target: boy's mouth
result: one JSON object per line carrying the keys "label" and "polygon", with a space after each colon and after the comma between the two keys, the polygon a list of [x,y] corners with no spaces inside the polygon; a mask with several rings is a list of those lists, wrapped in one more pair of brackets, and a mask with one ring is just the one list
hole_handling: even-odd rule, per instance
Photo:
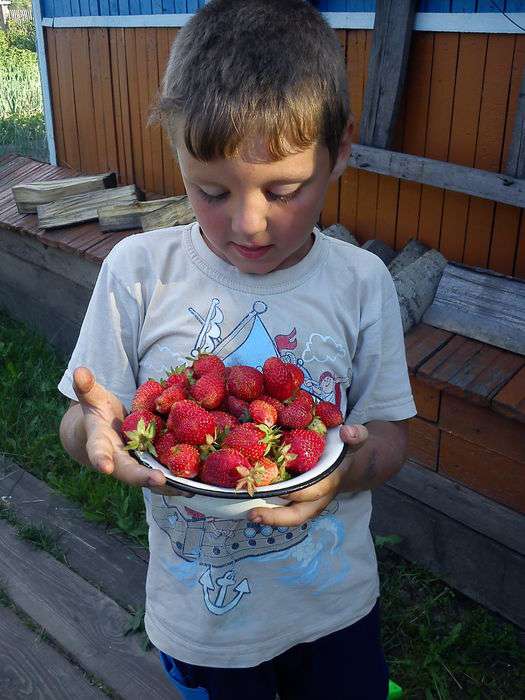
{"label": "boy's mouth", "polygon": [[243,246],[236,243],[232,243],[235,250],[241,255],[246,258],[254,259],[262,256],[272,247],[271,245],[265,246]]}

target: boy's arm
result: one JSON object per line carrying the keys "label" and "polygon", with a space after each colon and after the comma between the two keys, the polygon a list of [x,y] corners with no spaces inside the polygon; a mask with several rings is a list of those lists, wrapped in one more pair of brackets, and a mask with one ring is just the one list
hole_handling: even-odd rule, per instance
{"label": "boy's arm", "polygon": [[250,511],[249,517],[251,521],[274,526],[298,526],[320,514],[339,492],[355,493],[377,487],[399,471],[406,457],[408,437],[408,426],[406,421],[371,421],[365,425],[341,425],[340,435],[350,453],[343,460],[336,470],[325,478],[312,486],[288,495],[289,505],[275,508],[260,507]]}

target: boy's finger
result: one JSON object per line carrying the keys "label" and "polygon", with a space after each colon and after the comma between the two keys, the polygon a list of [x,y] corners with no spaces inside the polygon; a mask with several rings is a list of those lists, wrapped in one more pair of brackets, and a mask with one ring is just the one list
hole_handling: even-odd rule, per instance
{"label": "boy's finger", "polygon": [[114,469],[114,461],[113,457],[114,451],[114,446],[109,436],[100,433],[89,436],[86,442],[86,450],[90,463],[96,470],[106,474],[111,474]]}
{"label": "boy's finger", "polygon": [[73,374],[73,388],[81,405],[95,407],[100,406],[107,401],[107,396],[103,387],[96,382],[94,374],[87,367],[77,367]]}
{"label": "boy's finger", "polygon": [[163,487],[167,480],[160,470],[153,469],[143,466],[129,455],[125,450],[118,450],[115,454],[113,476],[119,480],[124,482],[131,486],[150,487]]}
{"label": "boy's finger", "polygon": [[292,527],[301,525],[319,514],[331,500],[330,496],[316,501],[300,502],[295,502],[290,505],[271,508],[267,508],[263,507],[254,509],[249,513],[249,520],[258,523],[278,527]]}
{"label": "boy's finger", "polygon": [[368,437],[368,429],[363,425],[342,425],[339,434],[341,439],[347,446],[347,448],[350,452],[355,451],[361,447],[366,441]]}

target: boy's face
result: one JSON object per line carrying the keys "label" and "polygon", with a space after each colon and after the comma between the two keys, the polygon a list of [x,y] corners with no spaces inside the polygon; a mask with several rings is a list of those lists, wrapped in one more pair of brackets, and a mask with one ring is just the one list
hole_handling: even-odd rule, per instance
{"label": "boy's face", "polygon": [[181,171],[188,195],[206,243],[215,254],[244,273],[263,274],[294,265],[307,254],[313,243],[312,230],[318,219],[329,183],[336,175],[331,172],[328,149],[324,146],[314,145],[302,152],[290,155],[278,161],[270,161],[265,146],[253,142],[238,157],[202,162],[191,156],[179,138],[177,152]]}

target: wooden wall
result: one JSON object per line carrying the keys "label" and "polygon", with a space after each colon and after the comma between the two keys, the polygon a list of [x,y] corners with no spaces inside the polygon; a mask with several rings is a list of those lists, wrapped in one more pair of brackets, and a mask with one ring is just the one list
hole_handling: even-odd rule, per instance
{"label": "wooden wall", "polygon": [[[146,191],[166,194],[183,193],[183,185],[167,141],[158,126],[147,127],[148,108],[154,98],[177,30],[170,28],[101,28],[55,29],[45,28],[58,162],[90,173],[116,168],[124,184],[134,182]],[[413,33],[405,96],[397,130],[395,150],[501,173],[507,160],[522,73],[525,67],[525,36],[507,34]],[[340,220],[362,241],[376,237],[399,249],[412,237],[441,250],[448,259],[489,268],[502,273],[525,277],[525,219],[520,208],[349,168],[337,186],[331,189],[323,215],[323,226]],[[351,100],[357,124],[355,140],[359,141],[359,124],[372,39],[371,30],[337,31],[346,52]]]}

